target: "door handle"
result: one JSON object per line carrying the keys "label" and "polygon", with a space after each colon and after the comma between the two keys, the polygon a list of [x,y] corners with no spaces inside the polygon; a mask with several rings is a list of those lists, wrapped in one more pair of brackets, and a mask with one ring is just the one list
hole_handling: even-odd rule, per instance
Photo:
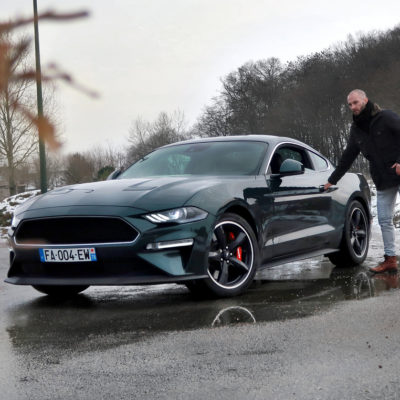
{"label": "door handle", "polygon": [[324,192],[328,193],[332,192],[339,189],[338,188],[337,186],[331,186],[326,190],[324,190],[324,185],[320,185],[319,188],[320,193]]}

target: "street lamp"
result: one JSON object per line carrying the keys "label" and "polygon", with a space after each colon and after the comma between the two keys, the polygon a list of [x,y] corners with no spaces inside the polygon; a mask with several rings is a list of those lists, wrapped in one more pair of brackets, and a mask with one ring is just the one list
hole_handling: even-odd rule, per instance
{"label": "street lamp", "polygon": [[[39,38],[38,21],[37,4],[37,0],[33,0],[34,20],[34,36],[35,48],[36,70],[37,101],[38,117],[40,120],[43,116],[43,104],[42,91],[41,68],[40,59]],[[40,126],[39,129],[39,149],[40,171],[40,183],[41,193],[47,192],[46,160],[45,151],[45,144],[42,136]]]}

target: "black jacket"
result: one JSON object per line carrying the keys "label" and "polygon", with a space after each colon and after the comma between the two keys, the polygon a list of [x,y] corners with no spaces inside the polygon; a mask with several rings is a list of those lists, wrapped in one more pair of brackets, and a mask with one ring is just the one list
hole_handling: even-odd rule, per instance
{"label": "black jacket", "polygon": [[328,179],[328,183],[336,184],[340,179],[348,170],[360,152],[368,159],[372,179],[375,185],[378,190],[383,190],[400,184],[400,176],[396,175],[395,168],[390,168],[395,162],[400,163],[400,117],[395,113],[389,110],[381,110],[375,105],[372,114],[372,118],[369,127],[369,133],[361,130],[354,122],[351,127],[349,140],[347,146],[340,159],[337,167]]}

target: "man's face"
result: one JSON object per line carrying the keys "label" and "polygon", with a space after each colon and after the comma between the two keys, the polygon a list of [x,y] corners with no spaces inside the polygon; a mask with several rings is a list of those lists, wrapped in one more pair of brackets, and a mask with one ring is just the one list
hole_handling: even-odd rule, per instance
{"label": "man's face", "polygon": [[347,99],[349,107],[353,113],[353,114],[357,116],[358,115],[362,112],[366,105],[368,101],[369,100],[365,97],[364,97],[357,93],[350,93],[350,94]]}

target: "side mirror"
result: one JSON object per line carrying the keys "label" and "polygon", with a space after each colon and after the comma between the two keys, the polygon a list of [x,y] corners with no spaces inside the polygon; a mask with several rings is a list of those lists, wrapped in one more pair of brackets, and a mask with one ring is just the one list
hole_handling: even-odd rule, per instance
{"label": "side mirror", "polygon": [[296,175],[303,174],[304,172],[304,165],[300,162],[296,160],[291,159],[287,159],[282,162],[282,163],[280,167],[279,174],[282,176]]}
{"label": "side mirror", "polygon": [[121,174],[122,170],[121,169],[117,169],[115,170],[108,176],[106,180],[111,180],[115,179]]}

